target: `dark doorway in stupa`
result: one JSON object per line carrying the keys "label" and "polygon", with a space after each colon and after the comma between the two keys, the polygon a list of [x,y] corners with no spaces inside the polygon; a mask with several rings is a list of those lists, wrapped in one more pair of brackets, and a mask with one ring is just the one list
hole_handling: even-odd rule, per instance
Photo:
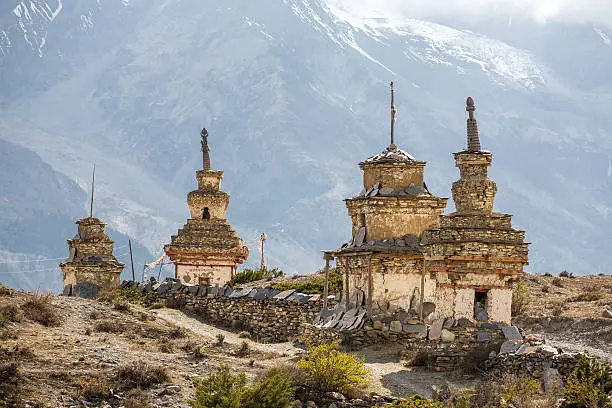
{"label": "dark doorway in stupa", "polygon": [[205,207],[203,213],[203,219],[206,220],[210,220],[210,215],[209,208],[207,207]]}
{"label": "dark doorway in stupa", "polygon": [[484,321],[488,320],[488,314],[486,310],[487,304],[487,291],[476,291],[474,301],[474,318],[478,321]]}

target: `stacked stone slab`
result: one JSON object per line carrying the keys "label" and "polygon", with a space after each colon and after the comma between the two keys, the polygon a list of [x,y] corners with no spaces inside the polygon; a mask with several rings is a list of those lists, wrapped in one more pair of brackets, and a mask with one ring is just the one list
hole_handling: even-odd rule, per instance
{"label": "stacked stone slab", "polygon": [[235,275],[237,267],[247,259],[249,253],[248,248],[243,245],[243,241],[231,227],[225,217],[231,196],[219,189],[224,172],[210,169],[210,158],[208,153],[207,132],[203,129],[202,140],[204,170],[196,171],[196,178],[198,182],[198,189],[189,193],[187,200],[191,217],[177,235],[172,236],[171,243],[165,246],[165,251],[176,267],[176,277],[187,283],[224,285]]}
{"label": "stacked stone slab", "polygon": [[419,244],[421,235],[426,229],[437,226],[439,216],[445,208],[447,199],[438,197],[430,193],[424,181],[425,162],[417,160],[407,152],[400,149],[392,142],[384,151],[358,164],[363,171],[363,189],[358,196],[344,200],[352,221],[352,239],[339,250],[327,252],[336,257],[337,266],[345,273],[344,295],[346,310],[366,305],[370,313],[383,313],[393,309],[401,308],[414,310],[418,308],[413,299],[414,292],[421,290],[423,263],[423,255]]}
{"label": "stacked stone slab", "polygon": [[497,186],[488,176],[487,172],[492,160],[492,153],[480,149],[480,143],[472,98],[468,98],[466,111],[470,114],[467,123],[468,149],[454,154],[456,165],[460,171],[460,179],[452,185],[452,195],[457,211],[440,217],[440,226],[427,231],[423,236],[426,272],[430,278],[436,282],[436,289],[433,301],[437,304],[441,315],[453,315],[457,318],[474,316],[474,300],[478,291],[484,300],[485,317],[499,322],[510,322],[512,286],[522,275],[524,265],[528,264],[528,243],[524,242],[525,232],[512,228],[511,215],[493,212],[493,207]]}
{"label": "stacked stone slab", "polygon": [[60,265],[63,275],[64,295],[72,295],[84,297],[96,297],[101,290],[110,290],[118,288],[120,284],[120,275],[124,267],[113,255],[114,242],[105,234],[105,224],[95,217],[89,217],[77,221],[78,233],[72,240],[68,240],[70,255],[68,260]]}

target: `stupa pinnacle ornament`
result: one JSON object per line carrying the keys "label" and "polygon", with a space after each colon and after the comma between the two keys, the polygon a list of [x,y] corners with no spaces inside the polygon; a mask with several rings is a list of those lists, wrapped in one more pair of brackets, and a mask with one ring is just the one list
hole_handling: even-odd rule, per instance
{"label": "stupa pinnacle ornament", "polygon": [[205,127],[201,133],[201,148],[203,155],[203,170],[206,171],[211,171],[210,150],[208,143],[208,132]]}
{"label": "stupa pinnacle ornament", "polygon": [[466,103],[466,111],[468,112],[469,116],[467,120],[467,151],[473,152],[480,151],[481,147],[479,138],[477,122],[474,116],[475,108],[474,100],[470,97],[468,97]]}
{"label": "stupa pinnacle ornament", "polygon": [[211,170],[207,130],[203,129],[201,133],[201,148],[203,155],[203,170],[197,171],[196,176],[198,183],[198,189],[189,193],[187,200],[191,217],[177,235],[173,236],[170,244],[165,246],[165,251],[176,267],[176,277],[187,283],[217,284],[221,286],[228,282],[235,275],[237,267],[247,259],[249,251],[225,218],[230,198],[228,194],[220,190],[220,186],[223,175],[222,171]]}

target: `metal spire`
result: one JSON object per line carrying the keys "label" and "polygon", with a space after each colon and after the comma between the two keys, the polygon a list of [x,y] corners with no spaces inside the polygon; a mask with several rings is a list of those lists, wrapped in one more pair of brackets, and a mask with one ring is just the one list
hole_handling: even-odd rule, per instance
{"label": "metal spire", "polygon": [[394,104],[394,84],[392,80],[390,84],[391,92],[391,137],[390,148],[396,148],[396,146],[394,143],[394,126],[396,119],[397,110]]}
{"label": "metal spire", "polygon": [[474,116],[475,106],[474,101],[472,97],[468,97],[466,103],[466,111],[468,112],[469,116],[467,120],[467,150],[470,152],[476,152],[481,150],[477,122]]}
{"label": "metal spire", "polygon": [[94,217],[93,216],[94,195],[95,185],[95,164],[93,165],[92,182],[91,200],[90,203],[90,218]]}
{"label": "metal spire", "polygon": [[201,149],[203,153],[203,170],[208,171],[212,170],[211,169],[210,150],[209,148],[207,138],[208,140],[208,133],[206,129],[207,128],[204,128],[201,133],[201,144],[202,148]]}

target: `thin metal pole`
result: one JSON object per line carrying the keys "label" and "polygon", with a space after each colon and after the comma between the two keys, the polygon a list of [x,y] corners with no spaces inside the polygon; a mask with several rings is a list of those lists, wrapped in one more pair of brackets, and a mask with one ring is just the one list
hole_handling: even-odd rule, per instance
{"label": "thin metal pole", "polygon": [[390,84],[391,90],[391,146],[394,146],[394,126],[396,113],[396,109],[394,103],[394,84],[392,80]]}
{"label": "thin metal pole", "polygon": [[132,280],[135,281],[135,274],[134,267],[133,254],[132,250],[131,239],[129,239],[129,245],[130,255],[132,274]]}
{"label": "thin metal pole", "polygon": [[90,203],[90,218],[93,217],[93,211],[94,199],[95,179],[95,164],[93,165],[92,182],[91,200]]}

